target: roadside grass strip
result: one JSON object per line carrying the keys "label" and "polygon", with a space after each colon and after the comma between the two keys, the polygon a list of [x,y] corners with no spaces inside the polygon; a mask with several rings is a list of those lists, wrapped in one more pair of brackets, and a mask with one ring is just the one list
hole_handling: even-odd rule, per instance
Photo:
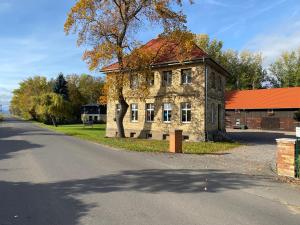
{"label": "roadside grass strip", "polygon": [[[81,124],[67,125],[61,125],[57,127],[40,123],[35,123],[42,127],[71,136],[105,145],[116,148],[121,149],[140,152],[168,152],[169,142],[164,140],[151,140],[147,139],[125,138],[109,138],[105,137],[105,124],[97,124],[92,127],[85,127]],[[183,153],[188,154],[210,154],[227,151],[241,145],[239,143],[223,142],[183,142]]]}

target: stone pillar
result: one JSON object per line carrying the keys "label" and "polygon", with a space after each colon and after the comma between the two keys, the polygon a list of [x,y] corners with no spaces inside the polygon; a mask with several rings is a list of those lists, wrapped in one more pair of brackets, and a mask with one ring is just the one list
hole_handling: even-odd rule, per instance
{"label": "stone pillar", "polygon": [[277,167],[277,174],[281,176],[291,177],[295,177],[295,146],[296,140],[294,139],[283,138],[281,139],[276,139],[277,143],[277,163],[276,161]]}
{"label": "stone pillar", "polygon": [[182,153],[182,130],[172,130],[174,131],[170,132],[169,141],[169,151],[173,153]]}

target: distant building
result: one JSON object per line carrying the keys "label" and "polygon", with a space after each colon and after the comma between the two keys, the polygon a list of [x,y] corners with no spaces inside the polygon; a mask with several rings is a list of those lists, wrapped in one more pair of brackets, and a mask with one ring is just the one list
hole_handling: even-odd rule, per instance
{"label": "distant building", "polygon": [[106,106],[97,104],[86,104],[88,105],[83,105],[81,108],[81,119],[82,117],[82,120],[85,115],[88,121],[92,121],[96,123],[97,122],[106,122]]}
{"label": "distant building", "polygon": [[300,87],[294,87],[292,88],[283,88],[265,89],[253,90],[233,91],[227,92],[225,96],[226,100],[226,127],[231,128],[238,128],[242,126],[246,126],[250,129],[278,130],[295,131],[295,127],[300,126],[300,123],[294,119],[295,112],[300,109]]}

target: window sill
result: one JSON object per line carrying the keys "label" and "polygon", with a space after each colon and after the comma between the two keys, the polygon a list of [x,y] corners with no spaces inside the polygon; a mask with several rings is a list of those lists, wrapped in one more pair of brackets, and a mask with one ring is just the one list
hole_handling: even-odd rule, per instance
{"label": "window sill", "polygon": [[138,123],[138,121],[136,120],[132,121],[134,120],[130,121],[133,123]]}
{"label": "window sill", "polygon": [[181,121],[182,124],[191,124],[191,121],[185,122],[183,122]]}
{"label": "window sill", "polygon": [[171,124],[171,121],[163,121],[163,123],[167,124]]}
{"label": "window sill", "polygon": [[147,123],[154,123],[156,121],[144,121]]}

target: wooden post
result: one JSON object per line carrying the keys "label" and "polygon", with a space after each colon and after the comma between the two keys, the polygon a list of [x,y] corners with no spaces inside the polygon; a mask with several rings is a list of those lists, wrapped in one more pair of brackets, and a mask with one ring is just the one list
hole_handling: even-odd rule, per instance
{"label": "wooden post", "polygon": [[277,169],[277,174],[281,176],[291,177],[295,177],[295,146],[296,140],[294,139],[283,138],[281,139],[276,139],[277,143],[277,157],[276,161]]}
{"label": "wooden post", "polygon": [[171,132],[170,131],[169,144],[169,151],[173,153],[182,153],[182,130],[176,130],[176,129]]}

